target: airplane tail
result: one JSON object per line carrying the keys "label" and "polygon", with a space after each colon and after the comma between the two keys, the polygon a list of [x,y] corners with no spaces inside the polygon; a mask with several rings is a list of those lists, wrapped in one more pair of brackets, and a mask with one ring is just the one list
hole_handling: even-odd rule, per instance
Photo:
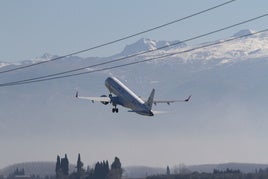
{"label": "airplane tail", "polygon": [[155,89],[153,89],[148,99],[145,103],[145,104],[151,111],[153,103],[154,99]]}

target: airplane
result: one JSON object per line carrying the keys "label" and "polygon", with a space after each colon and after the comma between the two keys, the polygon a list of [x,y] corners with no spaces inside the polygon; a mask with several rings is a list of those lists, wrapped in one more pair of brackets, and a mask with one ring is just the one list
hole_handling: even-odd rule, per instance
{"label": "airplane", "polygon": [[105,81],[105,85],[109,91],[110,92],[109,96],[103,95],[99,97],[87,97],[79,96],[78,91],[77,91],[75,96],[79,99],[83,99],[91,101],[94,103],[96,101],[100,102],[105,105],[108,105],[110,102],[113,106],[112,111],[114,113],[118,113],[119,111],[117,107],[117,105],[121,105],[122,106],[130,109],[129,112],[135,112],[138,114],[146,116],[154,116],[154,111],[152,111],[152,104],[156,105],[158,103],[165,103],[169,105],[169,104],[177,102],[187,102],[191,99],[191,94],[187,99],[183,100],[154,100],[155,90],[153,88],[148,99],[144,100],[138,96],[125,85],[115,77],[108,77]]}

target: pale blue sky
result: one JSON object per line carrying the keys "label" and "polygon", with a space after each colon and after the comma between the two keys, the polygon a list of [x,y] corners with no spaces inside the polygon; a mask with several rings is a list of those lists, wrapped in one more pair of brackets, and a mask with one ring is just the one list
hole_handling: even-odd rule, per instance
{"label": "pale blue sky", "polygon": [[[177,164],[177,162],[185,162],[190,164],[226,162],[230,161],[267,163],[267,137],[265,104],[260,108],[241,102],[231,103],[229,98],[222,101],[210,101],[218,96],[217,91],[213,92],[204,108],[198,100],[206,97],[186,91],[193,95],[193,102],[189,105],[160,106],[159,109],[172,112],[163,117],[159,116],[151,120],[146,120],[140,116],[127,113],[126,109],[122,109],[119,115],[111,115],[111,107],[105,107],[101,104],[91,104],[75,101],[73,95],[76,90],[63,86],[59,93],[54,91],[52,86],[44,84],[36,90],[29,85],[24,88],[4,88],[8,91],[2,91],[2,97],[8,99],[8,103],[1,103],[1,109],[11,109],[2,111],[10,118],[3,118],[1,122],[1,136],[5,145],[1,154],[0,168],[16,162],[28,160],[47,160],[54,161],[59,151],[62,156],[66,152],[71,158],[71,163],[76,161],[77,153],[81,152],[83,159],[89,159],[84,164],[91,164],[98,160],[114,157],[114,153],[122,158],[123,166],[139,164],[158,166]],[[1,0],[0,5],[0,61],[16,61],[29,60],[47,53],[58,55],[63,55],[78,51],[126,36],[181,18],[224,2],[225,0],[118,0],[111,1],[95,0]],[[131,39],[80,55],[83,56],[109,56],[120,52],[126,45],[134,42],[141,38],[149,38],[157,40],[182,40],[240,22],[248,19],[268,13],[268,0],[237,0],[232,3],[213,11]],[[227,37],[242,29],[249,29],[260,30],[268,28],[268,16],[253,23],[245,25],[192,42],[194,44]],[[107,92],[103,84],[104,77],[92,77],[93,81],[78,80],[72,85],[82,88],[84,83],[94,86],[93,90],[87,91],[84,95],[91,95],[95,88],[98,93],[98,89]],[[171,80],[170,85],[157,90],[160,95],[167,89],[176,87]],[[134,90],[137,94],[151,92],[147,85],[142,89]],[[73,135],[71,131],[76,129],[77,123],[82,131]],[[167,150],[163,140],[169,147],[169,155],[162,155],[162,151]],[[184,96],[180,91],[175,95],[165,97],[170,98]],[[99,136],[95,130],[99,128],[106,132]],[[211,87],[201,85],[197,90],[201,89],[205,91]],[[202,146],[210,146],[204,147],[198,152],[191,150]],[[21,89],[26,90],[30,95],[25,96]],[[47,96],[42,96],[43,91],[50,91]],[[199,84],[195,84],[188,89],[195,88]],[[219,154],[223,149],[227,150],[223,154]],[[61,97],[54,102],[55,96]],[[37,98],[39,103],[32,102]],[[254,94],[260,92],[257,90],[252,92]],[[186,111],[194,111],[189,115]],[[14,112],[13,107],[19,108]],[[14,156],[10,158],[10,151]],[[145,155],[147,160],[142,160]],[[114,125],[102,125],[105,123]],[[52,108],[56,110],[51,113]],[[14,133],[15,128],[19,130]]]}
{"label": "pale blue sky", "polygon": [[[159,0],[137,0],[133,1],[121,0],[108,1],[100,0],[81,0],[77,1],[65,0],[48,0],[44,1],[36,0],[4,0],[0,2],[0,61],[16,61],[29,60],[41,56],[46,52],[51,54],[62,55],[85,49],[106,42],[110,41],[145,30],[197,12],[224,2],[223,0],[171,0],[167,1]],[[157,40],[182,40],[242,21],[251,18],[267,13],[268,0],[236,0],[235,2],[220,8],[190,19],[119,43],[83,54],[80,56],[108,56],[118,53],[123,49],[125,45],[130,44],[141,38],[149,38]],[[267,28],[267,16],[266,18],[215,35],[211,37],[192,42],[193,45],[202,42],[222,38],[231,35],[239,30],[248,28],[258,30]]]}

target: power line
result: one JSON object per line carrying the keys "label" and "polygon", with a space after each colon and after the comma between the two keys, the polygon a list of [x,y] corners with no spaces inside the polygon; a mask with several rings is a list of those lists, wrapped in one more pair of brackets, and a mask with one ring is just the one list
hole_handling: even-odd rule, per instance
{"label": "power line", "polygon": [[219,32],[235,27],[246,23],[251,22],[264,17],[267,16],[268,16],[268,14],[264,14],[264,15],[259,16],[243,21],[226,27],[213,31],[200,35],[184,40],[179,42],[164,46],[160,47],[156,49],[149,50],[144,52],[133,54],[126,57],[124,57],[117,59],[111,60],[104,62],[88,66],[75,69],[53,74],[41,76],[39,77],[31,78],[23,80],[16,81],[14,82],[9,82],[12,83],[24,83],[28,81],[34,81],[42,79],[50,78],[52,77],[66,74],[79,71],[82,70],[108,64],[124,60],[131,58],[148,53],[155,51],[157,51],[165,48],[170,47],[183,43],[187,42],[203,37]]}
{"label": "power line", "polygon": [[232,38],[222,41],[220,41],[213,43],[201,46],[186,50],[178,52],[172,53],[165,55],[148,59],[132,62],[114,66],[110,67],[107,67],[90,71],[78,73],[67,75],[49,78],[42,79],[29,81],[23,82],[13,82],[0,84],[0,87],[12,86],[16,85],[20,85],[39,82],[45,81],[58,79],[71,77],[98,72],[112,69],[119,68],[136,64],[142,63],[159,59],[173,56],[174,55],[182,54],[185,53],[200,49],[216,45],[221,44],[232,41],[240,39],[246,37],[254,35],[268,31],[268,29],[265,29],[260,31],[244,35],[237,37]]}
{"label": "power line", "polygon": [[90,48],[74,52],[69,54],[54,58],[50,59],[50,60],[38,62],[33,64],[23,66],[2,71],[0,71],[0,74],[10,72],[27,68],[54,61],[65,58],[71,56],[86,52],[92,50],[102,47],[110,45],[127,39],[140,35],[146,33],[162,28],[173,24],[190,18],[204,13],[215,9],[236,1],[237,0],[231,0],[226,2],[209,8],[198,12],[187,16],[161,25],[155,27],[139,32],[138,33],[123,37],[119,39],[101,44]]}

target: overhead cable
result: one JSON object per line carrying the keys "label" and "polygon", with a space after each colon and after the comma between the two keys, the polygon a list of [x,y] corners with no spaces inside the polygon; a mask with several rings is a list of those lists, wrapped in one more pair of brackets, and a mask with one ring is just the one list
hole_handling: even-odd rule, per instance
{"label": "overhead cable", "polygon": [[99,63],[93,65],[77,68],[78,69],[69,70],[61,72],[48,75],[41,76],[27,79],[18,81],[16,81],[16,83],[20,83],[30,81],[53,77],[66,74],[75,72],[99,66],[113,63],[121,61],[132,58],[137,56],[146,54],[152,52],[153,52],[170,47],[178,45],[184,43],[201,38],[207,36],[223,31],[240,25],[251,22],[264,17],[268,16],[268,14],[266,14],[246,20],[229,26],[213,31],[200,35],[194,37],[181,41],[167,45],[154,49],[134,54],[124,57],[112,60],[109,60],[105,62]]}
{"label": "overhead cable", "polygon": [[20,85],[39,82],[45,81],[58,79],[71,77],[98,72],[103,71],[119,68],[128,66],[141,63],[147,62],[159,59],[170,57],[176,55],[190,52],[196,50],[225,43],[240,39],[246,37],[252,36],[258,34],[268,31],[268,29],[264,29],[264,30],[259,31],[244,35],[238,36],[240,37],[235,37],[221,41],[218,41],[210,44],[204,45],[197,47],[177,52],[172,53],[157,57],[151,58],[133,62],[117,65],[111,67],[107,67],[99,69],[95,69],[95,70],[78,73],[67,75],[54,77],[36,80],[21,82],[14,82],[4,83],[0,84],[0,87],[12,86],[16,85]]}
{"label": "overhead cable", "polygon": [[231,3],[237,0],[231,0],[223,3],[209,8],[195,13],[182,18],[178,19],[172,21],[155,27],[139,32],[128,36],[123,37],[119,39],[108,42],[92,47],[82,50],[78,51],[65,55],[54,58],[51,59],[46,61],[42,61],[28,65],[18,67],[10,69],[4,70],[5,71],[0,71],[0,74],[19,70],[31,67],[58,60],[71,56],[79,54],[90,51],[95,49],[113,44],[130,38],[146,33],[162,28],[173,24],[190,18],[204,13],[215,9]]}

